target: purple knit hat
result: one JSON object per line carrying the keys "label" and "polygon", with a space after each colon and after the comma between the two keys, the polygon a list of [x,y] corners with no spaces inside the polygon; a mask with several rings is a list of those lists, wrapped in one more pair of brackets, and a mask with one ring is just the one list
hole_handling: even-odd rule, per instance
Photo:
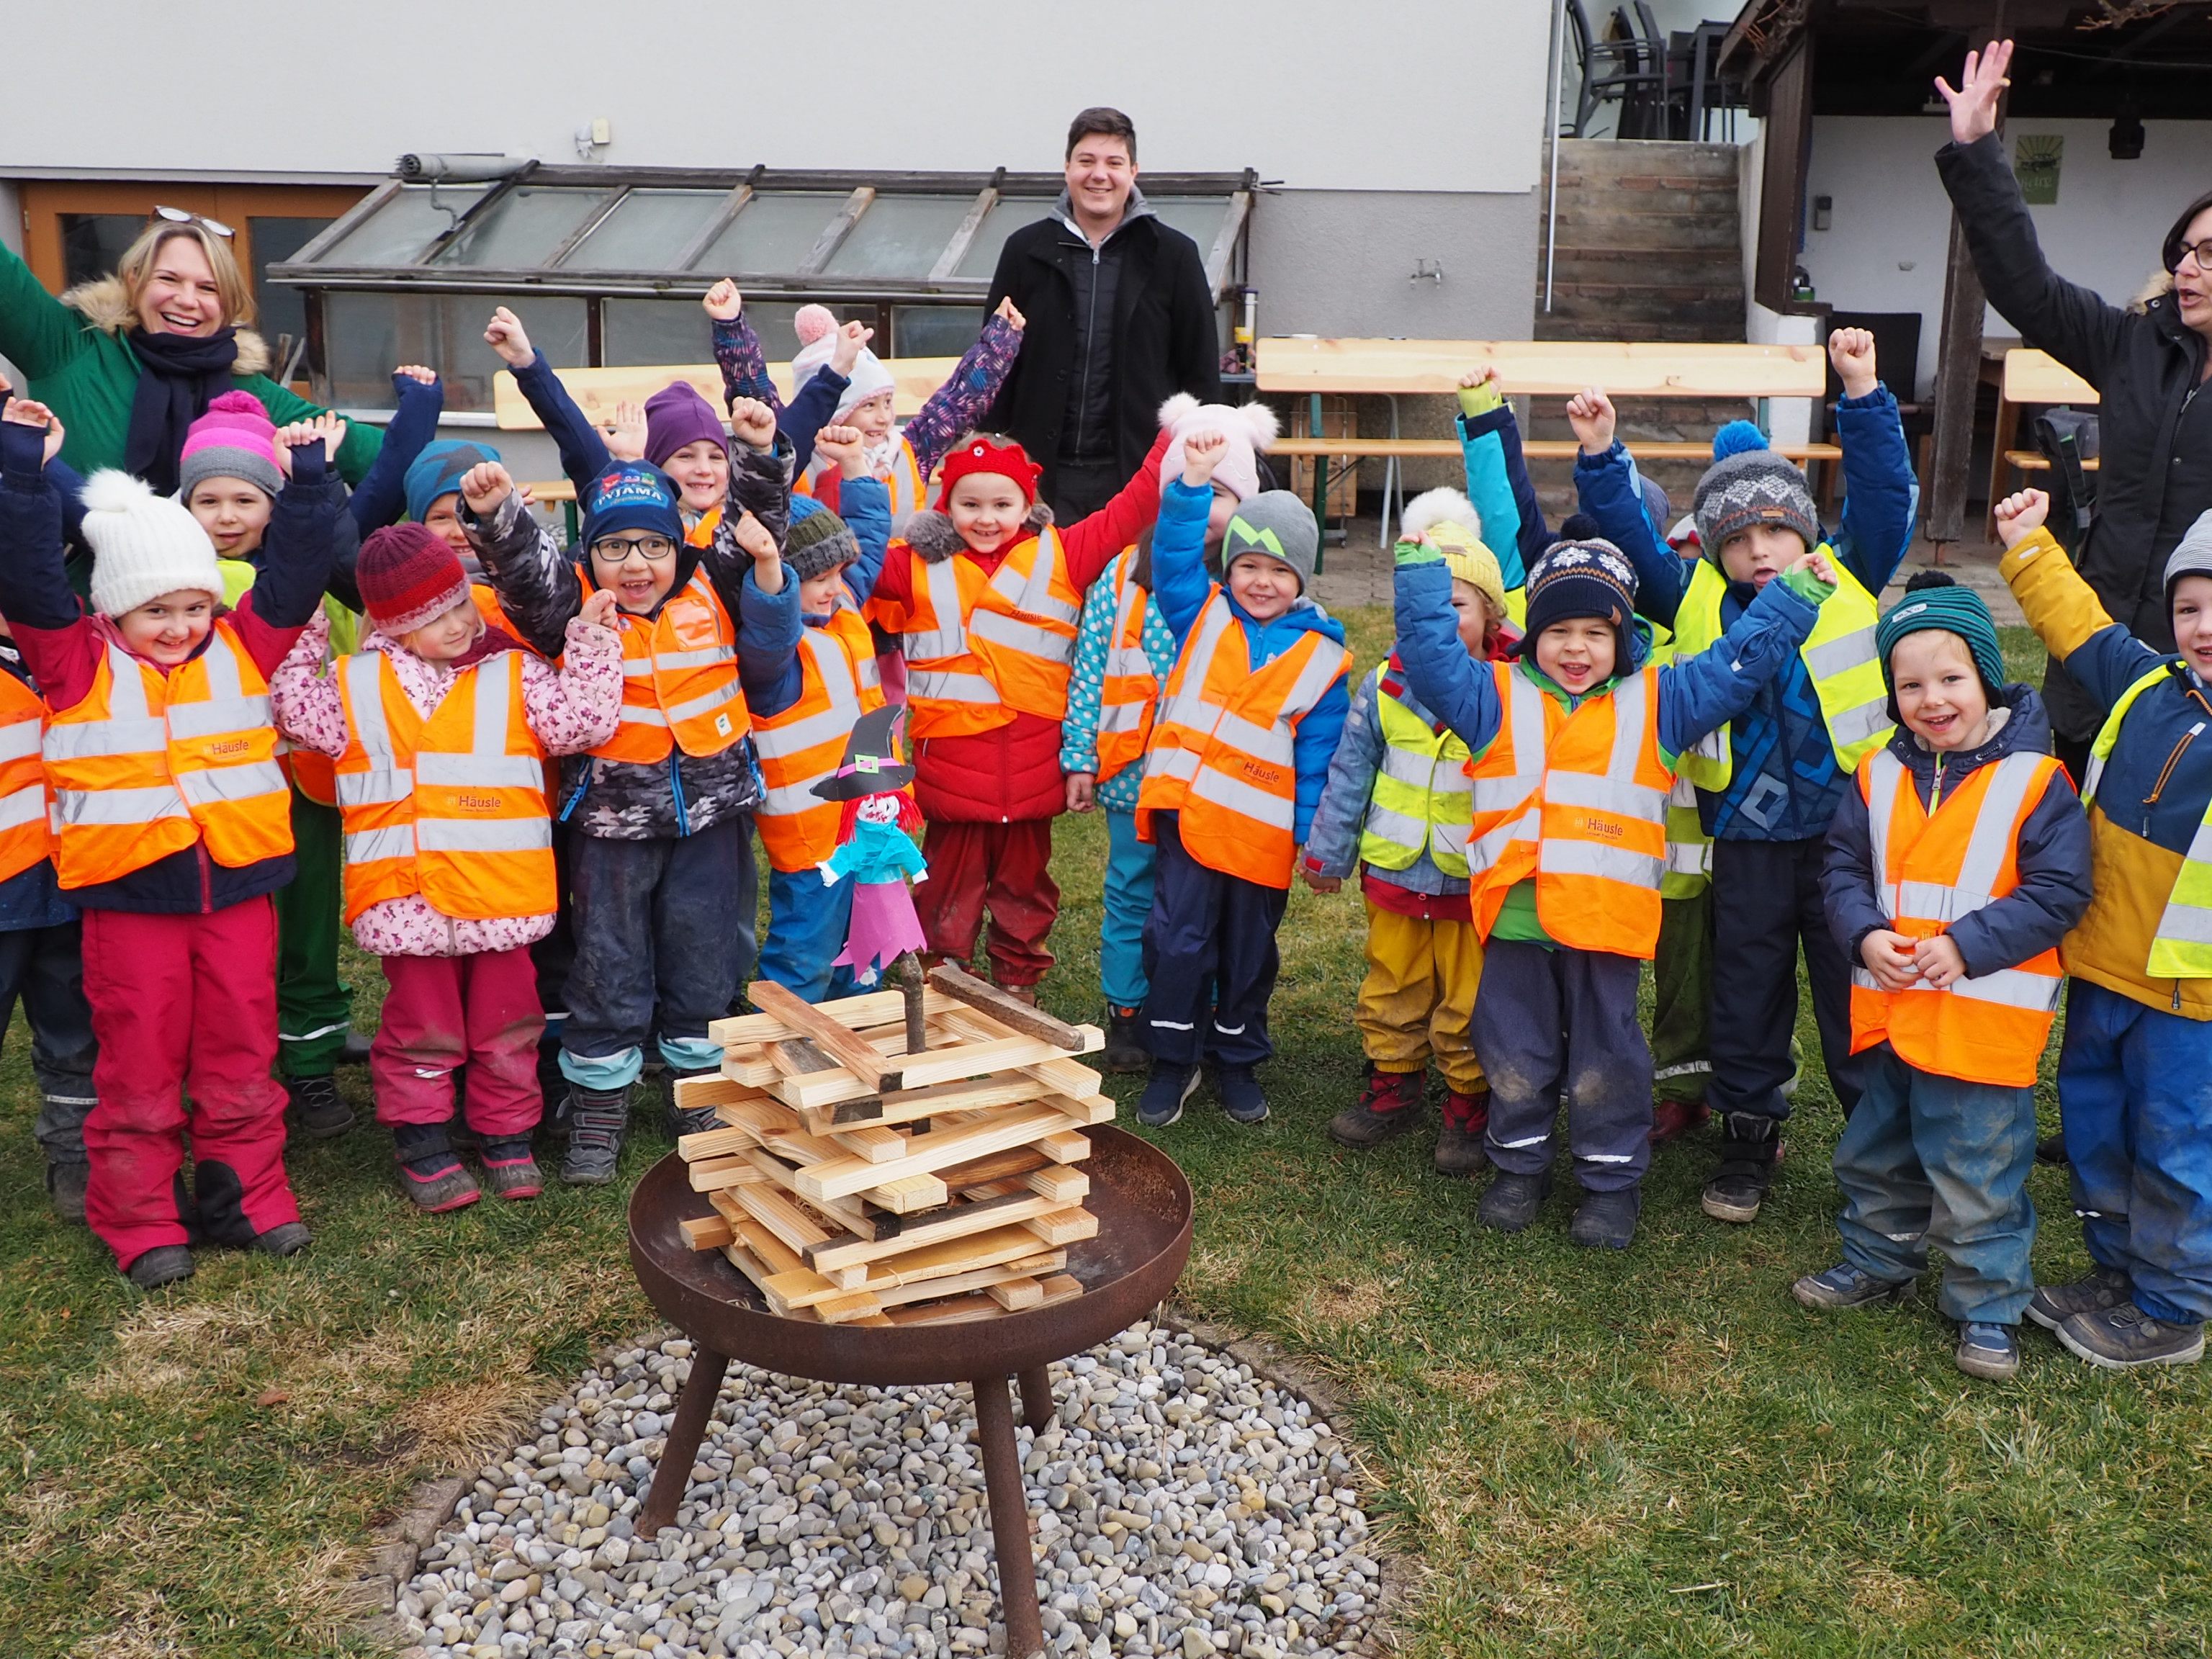
{"label": "purple knit hat", "polygon": [[644,405],[647,422],[646,459],[657,466],[664,465],[677,452],[692,443],[704,440],[727,447],[727,438],[721,421],[704,398],[689,382],[677,381],[652,395]]}

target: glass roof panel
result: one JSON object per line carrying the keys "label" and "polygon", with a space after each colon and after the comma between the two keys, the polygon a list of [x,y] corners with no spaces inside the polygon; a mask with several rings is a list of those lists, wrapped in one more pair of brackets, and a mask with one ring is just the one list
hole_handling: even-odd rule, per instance
{"label": "glass roof panel", "polygon": [[977,198],[973,192],[962,195],[878,195],[824,268],[827,273],[851,276],[919,279],[927,276]]}
{"label": "glass roof panel", "polygon": [[953,275],[958,278],[989,279],[994,273],[999,256],[1006,241],[1017,230],[1048,215],[1054,204],[1051,198],[1002,198],[983,221]]}
{"label": "glass roof panel", "polygon": [[563,262],[563,270],[674,270],[679,256],[716,216],[730,192],[672,189],[636,189],[626,195],[612,211]]}
{"label": "glass roof panel", "polygon": [[485,185],[427,186],[405,185],[324,255],[321,263],[353,266],[411,264],[436,237],[446,231],[491,187]]}
{"label": "glass roof panel", "polygon": [[797,271],[826,227],[850,196],[848,191],[757,193],[695,264],[692,270],[702,274],[787,274]]}
{"label": "glass roof panel", "polygon": [[1197,246],[1202,260],[1210,252],[1218,234],[1229,205],[1227,198],[1147,198],[1155,215],[1162,222],[1191,237]]}
{"label": "glass roof panel", "polygon": [[454,241],[441,250],[431,263],[437,266],[480,266],[506,269],[526,269],[543,265],[605,195],[606,190],[520,185],[488,206]]}

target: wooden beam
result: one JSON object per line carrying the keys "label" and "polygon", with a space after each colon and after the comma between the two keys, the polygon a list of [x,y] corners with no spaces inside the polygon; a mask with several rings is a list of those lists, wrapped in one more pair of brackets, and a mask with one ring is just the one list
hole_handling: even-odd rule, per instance
{"label": "wooden beam", "polygon": [[1016,1034],[1044,1040],[1072,1053],[1085,1051],[1085,1035],[1076,1028],[971,975],[951,962],[939,963],[927,975],[930,986],[985,1014]]}
{"label": "wooden beam", "polygon": [[822,1013],[778,983],[763,977],[753,983],[749,994],[758,1010],[778,1018],[805,1036],[824,1055],[878,1093],[900,1089],[897,1070],[886,1066],[884,1055],[836,1018]]}
{"label": "wooden beam", "polygon": [[[1955,210],[1951,218],[1938,363],[1936,375],[1933,451],[1925,533],[1939,548],[1962,537],[1970,474],[1986,299]],[[2005,0],[1996,0],[1990,40],[2002,39],[2005,18]],[[2003,102],[1999,105],[1998,143],[2003,144]]]}
{"label": "wooden beam", "polygon": [[1596,383],[1615,398],[1818,398],[1825,392],[1827,365],[1824,349],[1817,345],[1607,341],[1538,341],[1263,337],[1255,343],[1255,376],[1261,392],[1285,394],[1452,394],[1462,374],[1488,365],[1517,394],[1569,397]]}

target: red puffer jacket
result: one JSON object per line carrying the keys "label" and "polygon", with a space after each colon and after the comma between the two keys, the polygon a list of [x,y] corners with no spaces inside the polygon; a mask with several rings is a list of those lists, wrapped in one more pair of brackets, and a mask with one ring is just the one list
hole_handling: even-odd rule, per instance
{"label": "red puffer jacket", "polygon": [[[931,821],[997,823],[1048,818],[1065,810],[1065,787],[1059,764],[1060,723],[1018,713],[1008,723],[975,735],[934,738],[916,745],[915,792],[922,814]],[[1103,508],[1061,531],[1060,538],[1071,581],[1079,591],[1087,591],[1109,562],[1157,516],[1160,495],[1158,468],[1166,438],[1163,434],[1134,477]],[[891,543],[874,594],[903,606],[912,604],[921,555],[902,538]],[[973,560],[987,575],[996,571],[1006,550],[987,555],[964,547],[952,556]],[[1037,525],[1050,521],[1041,508]]]}

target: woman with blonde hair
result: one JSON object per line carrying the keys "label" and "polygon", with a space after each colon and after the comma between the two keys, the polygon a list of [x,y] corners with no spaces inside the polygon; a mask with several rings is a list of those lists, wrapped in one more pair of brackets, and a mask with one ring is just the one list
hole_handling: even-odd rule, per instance
{"label": "woman with blonde hair", "polygon": [[[28,382],[24,394],[51,407],[66,429],[64,459],[82,474],[108,466],[128,470],[165,495],[177,490],[179,454],[188,428],[215,397],[236,388],[258,398],[276,426],[311,420],[324,411],[269,378],[270,349],[254,331],[252,289],[233,255],[229,227],[176,209],[161,207],[121,258],[116,274],[76,286],[58,299],[48,293],[16,255],[0,246],[0,354],[16,365]],[[338,471],[356,483],[375,457],[381,434],[356,422],[337,456]]]}

